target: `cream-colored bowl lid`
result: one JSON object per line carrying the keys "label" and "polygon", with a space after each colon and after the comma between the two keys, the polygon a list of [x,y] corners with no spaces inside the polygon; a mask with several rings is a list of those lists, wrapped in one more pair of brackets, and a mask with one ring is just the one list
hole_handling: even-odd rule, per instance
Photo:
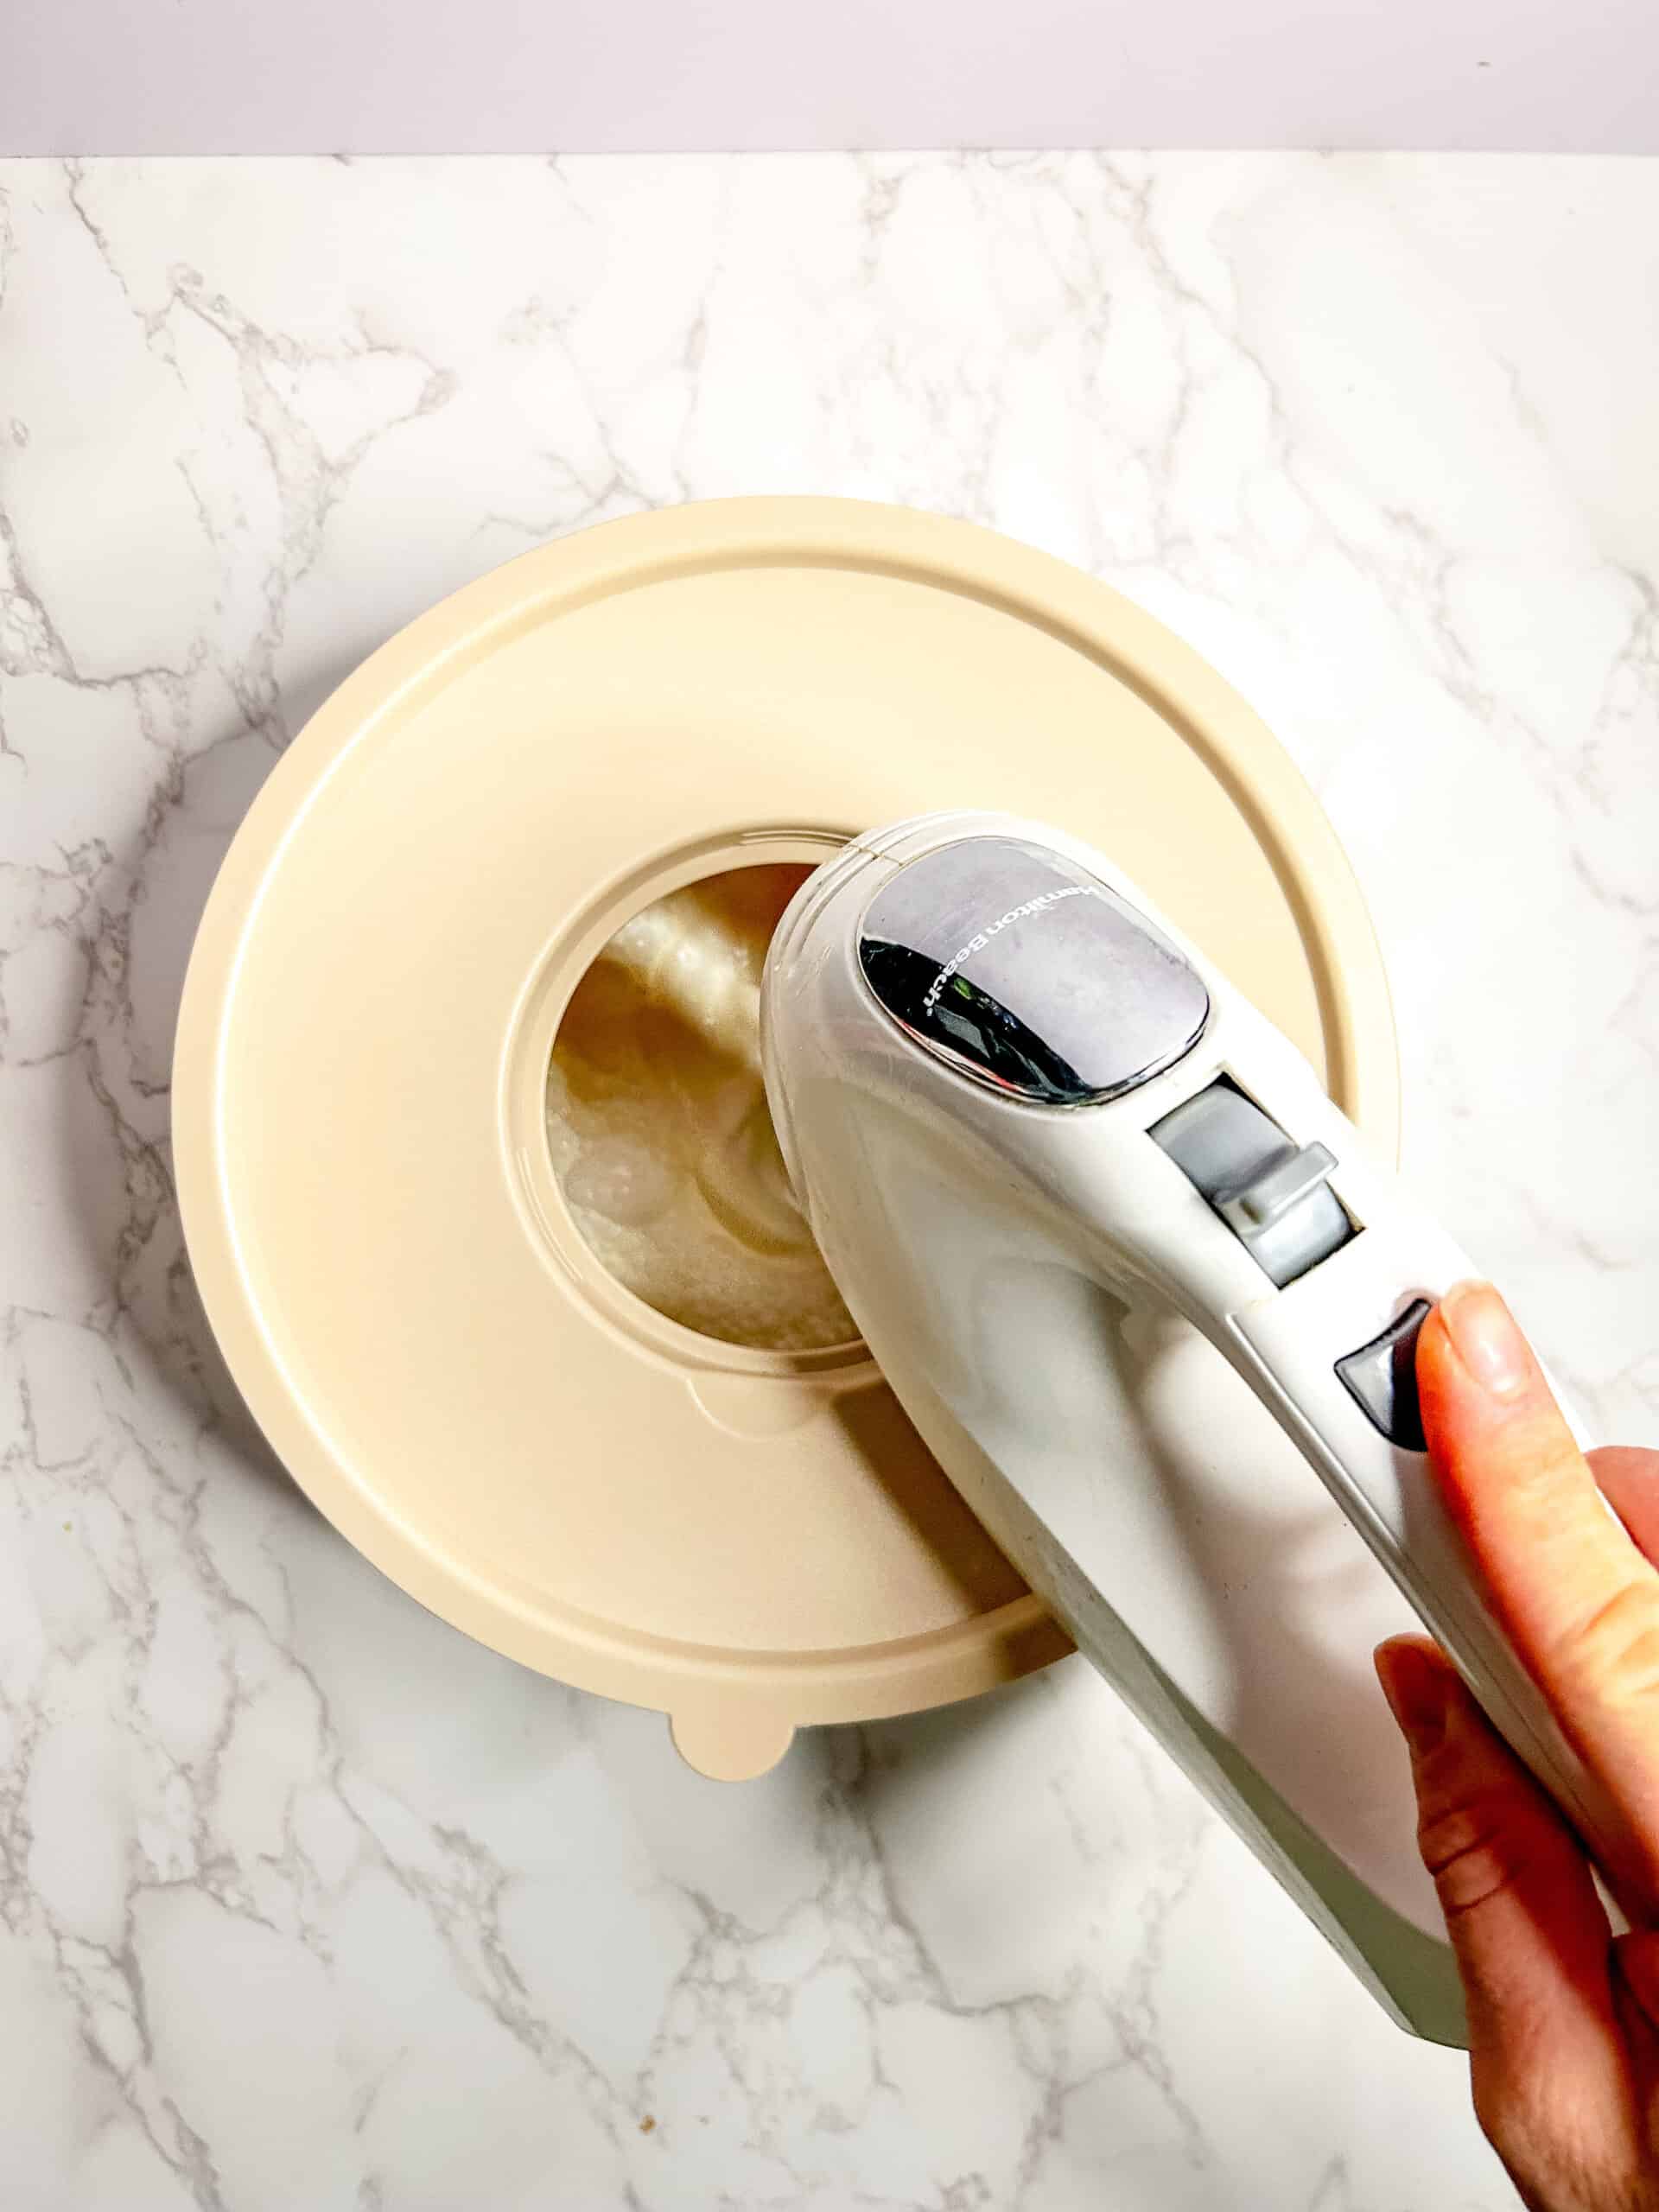
{"label": "cream-colored bowl lid", "polygon": [[1058,1656],[1066,1643],[977,1529],[860,1351],[790,1357],[710,1343],[653,1314],[605,1277],[568,1218],[542,1133],[543,1082],[558,1014],[585,964],[627,913],[677,884],[743,860],[818,859],[855,830],[936,807],[991,807],[1062,824],[1111,854],[1325,1071],[1334,1096],[1385,1150],[1396,1142],[1397,1059],[1381,960],[1356,884],[1313,796],[1258,719],[1198,657],[1134,605],[1061,563],[972,526],[863,502],[783,498],[699,504],[605,525],[528,554],[458,593],[394,638],[344,683],[291,746],[249,813],[215,884],[190,964],[175,1060],[174,1137],[189,1255],[232,1375],[283,1463],[340,1530],[407,1592],[485,1643],[569,1683],[668,1712],[686,1756],[714,1774],[759,1771],[799,1726],[906,1712],[975,1693]]}

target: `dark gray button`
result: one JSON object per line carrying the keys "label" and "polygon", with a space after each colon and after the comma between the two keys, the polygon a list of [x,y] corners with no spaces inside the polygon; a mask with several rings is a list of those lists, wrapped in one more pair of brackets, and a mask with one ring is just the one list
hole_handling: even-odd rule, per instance
{"label": "dark gray button", "polygon": [[1419,1298],[1405,1309],[1377,1338],[1334,1363],[1336,1373],[1374,1426],[1395,1445],[1416,1452],[1427,1450],[1416,1381],[1415,1357],[1419,1332],[1432,1308],[1430,1300]]}

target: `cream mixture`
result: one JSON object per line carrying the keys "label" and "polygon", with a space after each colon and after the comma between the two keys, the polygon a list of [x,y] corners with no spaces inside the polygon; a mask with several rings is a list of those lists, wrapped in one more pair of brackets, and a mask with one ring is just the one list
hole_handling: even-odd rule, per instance
{"label": "cream mixture", "polygon": [[810,870],[798,865],[742,867],[674,892],[633,917],[608,943],[579,983],[559,1027],[548,1079],[547,1120],[553,1167],[576,1227],[608,1273],[644,1301],[682,1325],[725,1341],[764,1349],[806,1350],[844,1343],[857,1334],[791,1195],[765,1098],[759,1051],[760,982],[766,946],[787,902]]}

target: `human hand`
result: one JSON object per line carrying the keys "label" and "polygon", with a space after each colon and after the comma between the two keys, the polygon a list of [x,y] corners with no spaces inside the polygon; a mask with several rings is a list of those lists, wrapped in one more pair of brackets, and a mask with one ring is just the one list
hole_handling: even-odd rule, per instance
{"label": "human hand", "polygon": [[1437,1646],[1420,1637],[1391,1638],[1376,1653],[1379,1676],[1410,1751],[1422,1856],[1434,1880],[1466,1993],[1474,2103],[1480,2122],[1532,2212],[1659,2212],[1659,1452],[1614,1448],[1582,1456],[1507,1307],[1491,1286],[1466,1284],[1449,1293],[1423,1324],[1416,1369],[1431,1459],[1447,1503],[1485,1573],[1503,1624],[1629,1838],[1616,1880],[1633,1932],[1614,1936],[1578,1837],[1531,1774],[1497,1734]]}

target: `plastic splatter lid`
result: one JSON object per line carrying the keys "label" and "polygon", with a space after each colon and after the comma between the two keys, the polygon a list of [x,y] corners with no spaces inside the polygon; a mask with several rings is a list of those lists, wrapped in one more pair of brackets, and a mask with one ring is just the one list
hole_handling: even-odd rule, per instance
{"label": "plastic splatter lid", "polygon": [[1397,1058],[1380,956],[1351,871],[1314,798],[1261,721],[1198,657],[1139,608],[1067,566],[972,526],[858,501],[748,499],[688,506],[603,526],[531,553],[458,593],[393,639],[346,681],[290,747],[251,810],[220,872],[192,956],[175,1063],[175,1147],[189,1251],[212,1322],[237,1382],[279,1455],[321,1510],[380,1568],[445,1619],[502,1652],[575,1685],[667,1712],[683,1753],[707,1773],[738,1777],[772,1764],[797,1726],[889,1715],[969,1695],[1058,1656],[1067,1644],[961,1505],[861,1349],[758,1352],[693,1333],[640,1303],[607,1276],[575,1228],[556,1182],[543,1114],[547,1065],[561,1012],[596,952],[630,915],[670,890],[747,861],[819,861],[857,829],[943,806],[986,806],[1061,823],[1115,856],[1325,1072],[1333,1096],[1385,1151],[1396,1142]]}

